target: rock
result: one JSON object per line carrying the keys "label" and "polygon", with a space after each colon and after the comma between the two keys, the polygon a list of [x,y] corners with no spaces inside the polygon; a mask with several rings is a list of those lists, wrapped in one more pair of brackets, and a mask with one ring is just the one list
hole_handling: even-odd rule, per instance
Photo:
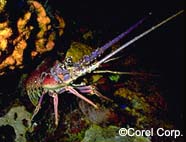
{"label": "rock", "polygon": [[1,128],[2,127],[7,126],[11,126],[14,130],[16,135],[15,142],[25,142],[27,141],[25,135],[26,133],[29,129],[31,125],[31,114],[28,112],[27,111],[24,106],[15,106],[17,107],[12,107],[6,115],[0,118],[0,130]]}

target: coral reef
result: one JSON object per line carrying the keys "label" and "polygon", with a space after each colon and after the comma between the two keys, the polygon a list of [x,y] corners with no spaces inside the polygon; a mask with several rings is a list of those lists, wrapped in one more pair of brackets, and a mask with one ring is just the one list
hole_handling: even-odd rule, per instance
{"label": "coral reef", "polygon": [[[45,95],[40,111],[33,119],[33,129],[29,130],[30,122],[30,118],[31,114],[25,110],[25,107],[31,112],[38,103],[40,95],[43,91],[41,87],[42,73],[49,71],[55,60],[62,57],[47,56],[47,59],[42,62],[30,75],[23,75],[20,85],[22,90],[27,92],[27,96],[16,90],[17,94],[13,92],[7,96],[1,89],[0,95],[5,96],[0,99],[0,103],[2,107],[0,114],[5,115],[0,118],[0,132],[7,129],[10,133],[9,139],[22,142],[26,141],[31,142],[49,142],[53,141],[62,142],[151,142],[176,141],[174,140],[155,137],[148,138],[146,137],[120,137],[118,131],[121,127],[125,128],[132,127],[138,129],[145,129],[161,127],[167,129],[171,129],[175,127],[169,121],[166,115],[167,107],[166,103],[160,91],[155,86],[154,78],[150,78],[142,76],[120,75],[107,73],[97,74],[91,73],[78,79],[77,83],[85,82],[89,85],[93,85],[105,96],[113,100],[111,101],[106,101],[94,95],[81,93],[94,101],[99,106],[99,110],[94,108],[85,102],[66,92],[63,94],[59,94],[59,124],[57,128],[54,123],[53,99],[48,95]],[[23,68],[30,61],[33,61],[45,53],[52,50],[56,44],[56,40],[63,34],[64,22],[62,18],[57,14],[50,11],[45,7],[48,4],[42,4],[46,1],[22,0],[14,0],[21,3],[23,8],[13,17],[9,11],[10,1],[0,0],[0,18],[3,17],[0,21],[0,73],[3,74],[10,70]],[[66,57],[72,56],[74,63],[84,56],[82,55],[90,54],[94,48],[87,45],[93,45],[97,48],[100,41],[94,37],[96,33],[89,30],[80,28],[80,31],[85,33],[75,36],[76,41],[72,41],[70,48],[67,50]],[[105,70],[126,71],[130,72],[134,71],[149,72],[149,70],[145,70],[139,63],[139,57],[135,56],[137,53],[130,55],[122,55],[102,65],[99,70]],[[21,106],[16,107],[10,105],[16,98],[26,107]],[[0,133],[0,140],[9,136],[5,133]],[[63,50],[57,51],[60,55],[65,55]],[[109,50],[115,50],[119,45],[110,48]],[[74,32],[70,26],[70,32]],[[56,55],[56,52],[52,52],[52,55]],[[7,110],[11,109],[7,114]],[[75,29],[76,33],[79,30]],[[27,56],[30,59],[28,62]],[[27,61],[25,63],[25,57]]]}
{"label": "coral reef", "polygon": [[85,121],[87,120],[82,117],[82,113],[77,109],[76,109],[74,110],[70,113],[65,116],[65,122],[63,123],[67,124],[66,127],[67,128],[65,133],[70,134],[77,134],[83,130],[88,126],[88,123]]}
{"label": "coral reef", "polygon": [[171,128],[172,126],[169,122],[165,122],[162,116],[162,119],[158,119],[157,116],[157,115],[162,114],[160,115],[165,114],[166,110],[166,105],[165,101],[161,95],[156,91],[154,90],[153,94],[149,94],[148,96],[142,93],[133,91],[127,88],[118,88],[114,93],[114,95],[118,97],[119,96],[123,98],[126,103],[125,111],[126,111],[128,115],[134,117],[136,122],[135,123],[135,127],[140,128],[160,127],[164,127]]}
{"label": "coral reef", "polygon": [[9,126],[13,127],[14,130],[16,135],[15,142],[25,142],[27,141],[25,135],[28,130],[30,130],[31,122],[30,117],[31,119],[31,114],[27,111],[26,110],[24,106],[15,106],[17,107],[12,107],[6,115],[2,117],[0,117],[0,127],[5,126]]}
{"label": "coral reef", "polygon": [[50,51],[54,48],[56,39],[63,34],[63,30],[65,25],[64,20],[60,16],[55,13],[53,17],[49,17],[49,15],[42,4],[37,1],[30,0],[26,1],[19,1],[23,3],[22,9],[18,11],[17,15],[11,15],[9,11],[11,11],[8,6],[12,4],[7,2],[2,1],[1,7],[5,6],[3,16],[4,16],[0,23],[0,41],[1,39],[0,48],[0,75],[4,74],[8,70],[12,70],[16,68],[23,68],[24,64],[24,57],[30,58],[32,59],[46,52]]}

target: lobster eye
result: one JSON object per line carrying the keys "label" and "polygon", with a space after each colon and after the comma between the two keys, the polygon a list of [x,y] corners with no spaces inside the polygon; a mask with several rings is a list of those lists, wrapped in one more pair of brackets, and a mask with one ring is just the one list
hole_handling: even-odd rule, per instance
{"label": "lobster eye", "polygon": [[72,57],[70,56],[71,57],[67,57],[65,60],[65,64],[68,66],[72,66],[73,64]]}

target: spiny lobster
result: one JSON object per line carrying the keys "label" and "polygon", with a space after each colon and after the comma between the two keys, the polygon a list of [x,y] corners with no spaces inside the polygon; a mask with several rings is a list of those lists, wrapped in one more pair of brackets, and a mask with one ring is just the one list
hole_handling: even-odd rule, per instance
{"label": "spiny lobster", "polygon": [[[55,124],[57,127],[59,119],[58,112],[58,95],[67,91],[82,99],[93,106],[93,107],[98,108],[98,106],[93,102],[87,98],[80,94],[81,93],[85,93],[94,94],[98,96],[107,100],[111,100],[99,92],[98,91],[95,86],[89,85],[88,86],[84,83],[78,84],[74,84],[74,80],[75,81],[80,77],[85,75],[88,73],[94,72],[96,69],[100,67],[100,65],[108,61],[116,54],[122,50],[138,40],[151,32],[164,24],[177,16],[182,13],[183,13],[184,9],[166,19],[137,36],[120,47],[114,51],[102,58],[101,60],[97,61],[102,54],[110,47],[114,44],[116,43],[140,25],[145,19],[145,18],[142,19],[135,24],[127,30],[103,46],[97,49],[89,55],[85,55],[82,59],[77,62],[72,62],[72,57],[68,57],[62,62],[56,61],[56,63],[50,68],[48,72],[44,70],[41,72],[39,77],[37,78],[32,78],[32,82],[34,79],[34,85],[33,83],[31,87],[28,85],[29,79],[27,80],[26,87],[27,93],[31,101],[36,107],[33,114],[32,118],[37,114],[41,107],[41,104],[44,96],[47,92],[53,98],[55,118]],[[110,71],[106,71],[104,72],[108,72]],[[118,72],[114,72],[112,73],[116,73]]]}

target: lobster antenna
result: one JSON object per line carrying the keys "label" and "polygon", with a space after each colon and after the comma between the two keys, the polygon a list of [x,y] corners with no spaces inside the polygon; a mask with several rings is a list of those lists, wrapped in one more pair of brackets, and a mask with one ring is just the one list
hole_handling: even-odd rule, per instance
{"label": "lobster antenna", "polygon": [[100,66],[100,64],[104,63],[105,61],[116,54],[122,50],[135,42],[151,32],[158,28],[169,21],[173,19],[184,12],[184,10],[182,10],[180,11],[164,20],[158,24],[152,27],[141,34],[135,37],[131,40],[126,43],[120,47],[119,48],[108,55],[106,56],[102,59],[92,66],[92,68],[96,69],[96,68]]}
{"label": "lobster antenna", "polygon": [[123,38],[125,37],[134,30],[146,20],[151,13],[148,13],[150,14],[146,16],[138,21],[138,22],[133,25],[128,29],[124,32],[119,35],[104,45],[99,48],[98,48],[93,52],[89,55],[85,55],[83,58],[83,62],[81,59],[78,63],[79,64],[88,64],[93,61],[99,56],[104,53],[105,49],[106,50],[113,45],[119,41]]}
{"label": "lobster antenna", "polygon": [[108,48],[113,45],[119,41],[134,30],[135,29],[141,24],[145,21],[143,20],[147,20],[145,19],[150,15],[152,14],[150,12],[148,16],[147,14],[147,16],[143,18],[135,24],[132,26],[126,31],[122,33],[118,36],[104,45],[101,47],[100,48],[102,51],[103,52]]}

